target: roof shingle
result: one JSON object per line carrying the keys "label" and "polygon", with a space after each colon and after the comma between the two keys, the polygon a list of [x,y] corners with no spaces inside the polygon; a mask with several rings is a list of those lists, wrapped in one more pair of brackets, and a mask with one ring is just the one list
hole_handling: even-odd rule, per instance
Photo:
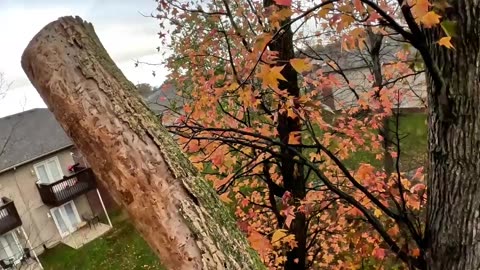
{"label": "roof shingle", "polygon": [[56,120],[53,114],[47,109],[34,109],[8,116],[0,119],[0,172],[4,171],[21,164],[41,157],[47,154],[73,145],[72,141],[68,137]]}

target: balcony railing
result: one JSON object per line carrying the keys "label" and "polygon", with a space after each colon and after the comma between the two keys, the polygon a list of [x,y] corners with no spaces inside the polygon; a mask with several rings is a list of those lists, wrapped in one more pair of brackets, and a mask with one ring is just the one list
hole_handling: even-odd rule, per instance
{"label": "balcony railing", "polygon": [[53,183],[47,184],[41,183],[37,183],[37,187],[43,202],[48,205],[55,206],[59,206],[91,190],[96,188],[95,176],[90,168],[86,168],[69,176],[66,176],[62,179]]}
{"label": "balcony railing", "polygon": [[8,198],[4,197],[1,200],[3,204],[1,205],[0,206],[0,235],[1,235],[10,231],[22,225],[22,222],[15,206],[14,202]]}

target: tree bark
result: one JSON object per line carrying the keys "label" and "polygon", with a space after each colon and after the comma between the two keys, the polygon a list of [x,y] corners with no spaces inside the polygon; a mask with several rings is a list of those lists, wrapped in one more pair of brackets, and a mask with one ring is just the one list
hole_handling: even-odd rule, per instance
{"label": "tree bark", "polygon": [[[438,45],[437,42],[442,35],[437,31],[427,31],[427,49],[433,60],[433,66],[438,67],[447,95],[442,97],[442,82],[429,73],[428,83],[429,101],[429,162],[428,189],[429,187],[425,248],[428,269],[468,270],[479,269],[480,265],[480,107],[480,35],[480,23],[479,18],[480,2],[476,0],[449,1],[451,7],[446,9],[442,19],[457,21],[456,37],[452,40],[455,48],[450,50]],[[427,57],[426,66],[430,66]]]}
{"label": "tree bark", "polygon": [[179,149],[174,141],[141,99],[133,84],[127,80],[108,55],[95,33],[92,25],[77,17],[63,17],[45,26],[32,40],[22,55],[22,66],[28,77],[63,128],[85,156],[99,181],[104,183],[117,201],[127,210],[136,227],[160,258],[162,263],[170,269],[265,269],[255,251],[250,248],[244,236],[240,233],[232,216],[209,185],[202,179],[189,161]]}
{"label": "tree bark", "polygon": [[[300,89],[298,85],[298,76],[296,72],[289,62],[289,60],[295,58],[293,42],[293,33],[291,27],[289,26],[284,28],[284,33],[269,44],[270,50],[278,52],[278,60],[281,65],[285,65],[281,73],[287,81],[279,80],[279,89],[283,90],[287,90],[289,96],[296,98],[300,98]],[[280,160],[281,165],[280,169],[283,181],[284,188],[291,193],[294,203],[296,207],[300,206],[300,201],[304,199],[306,195],[306,181],[304,173],[304,169],[302,165],[294,161],[296,154],[287,147],[281,147],[281,152],[282,156]],[[308,224],[305,213],[300,211],[296,211],[294,219],[290,225],[289,232],[295,236],[296,246],[287,252],[284,270],[300,270],[307,269],[307,240]],[[278,114],[278,120],[277,129],[280,141],[287,146],[289,142],[289,137],[291,133],[301,131],[302,126],[299,117],[293,118],[289,117],[287,112]],[[267,8],[276,3],[272,0],[264,0],[264,7]],[[281,22],[281,26],[286,25],[290,22],[290,18]],[[301,147],[295,147],[298,152],[302,151]],[[298,108],[298,104],[294,105]]]}

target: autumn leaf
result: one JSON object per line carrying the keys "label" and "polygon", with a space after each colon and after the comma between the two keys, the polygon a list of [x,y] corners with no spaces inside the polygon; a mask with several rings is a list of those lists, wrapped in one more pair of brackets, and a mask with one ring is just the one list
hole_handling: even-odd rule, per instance
{"label": "autumn leaf", "polygon": [[420,249],[416,248],[415,248],[411,250],[411,255],[414,257],[419,257],[421,253],[420,254]]}
{"label": "autumn leaf", "polygon": [[275,247],[280,247],[282,244],[281,239],[285,237],[287,235],[288,231],[284,229],[277,229],[272,236],[271,242],[274,248]]}
{"label": "autumn leaf", "polygon": [[266,238],[261,234],[256,231],[252,231],[250,235],[249,234],[248,239],[252,247],[253,248],[259,253],[261,257],[263,257],[267,255],[269,250],[272,248],[269,240]]}
{"label": "autumn leaf", "polygon": [[227,192],[223,193],[223,194],[219,196],[221,201],[225,203],[230,203],[233,201],[229,198],[229,194],[230,193]]}
{"label": "autumn leaf", "polygon": [[285,220],[285,224],[289,229],[292,222],[295,218],[295,215],[293,207],[292,208],[291,206],[284,210],[283,209],[283,213],[284,213],[286,217]]}
{"label": "autumn leaf", "polygon": [[301,132],[299,131],[295,131],[297,132],[291,132],[289,133],[289,137],[288,144],[294,144],[292,145],[299,144],[301,143]]}
{"label": "autumn leaf", "polygon": [[326,5],[325,5],[322,7],[321,8],[319,12],[318,11],[318,16],[323,19],[326,18],[327,14],[332,10],[334,6],[333,3],[331,3]]}
{"label": "autumn leaf", "polygon": [[388,234],[392,236],[397,236],[399,233],[400,232],[398,227],[399,226],[395,225],[393,227],[388,230]]}
{"label": "autumn leaf", "polygon": [[380,217],[382,215],[382,211],[377,208],[376,210],[375,208],[374,214],[376,217]]}
{"label": "autumn leaf", "polygon": [[295,59],[290,59],[290,61],[289,61],[293,68],[300,74],[306,71],[307,71],[311,70],[312,66],[310,62],[306,59],[300,58],[293,58]]}
{"label": "autumn leaf", "polygon": [[272,39],[272,35],[269,33],[264,33],[260,35],[259,35],[255,41],[254,45],[254,49],[257,51],[263,51],[264,49],[271,40]]}
{"label": "autumn leaf", "polygon": [[325,263],[329,264],[330,263],[334,260],[334,256],[332,254],[328,253],[329,254],[325,254],[323,257],[323,258],[325,262]]}
{"label": "autumn leaf", "polygon": [[431,28],[439,24],[441,16],[440,16],[433,11],[431,11],[421,17],[421,22],[424,28]]}
{"label": "autumn leaf", "polygon": [[278,80],[280,80],[287,81],[283,75],[281,73],[282,69],[283,71],[284,66],[278,66],[270,67],[269,65],[263,64],[260,66],[260,70],[261,71],[256,74],[257,78],[261,79],[262,81],[262,87],[265,88],[271,87],[274,88],[278,88]]}
{"label": "autumn leaf", "polygon": [[284,6],[291,6],[292,4],[292,0],[274,0],[277,5]]}
{"label": "autumn leaf", "polygon": [[449,49],[453,49],[454,47],[451,42],[451,37],[445,37],[441,38],[438,42],[439,45],[442,46],[443,46]]}
{"label": "autumn leaf", "polygon": [[378,259],[383,260],[385,258],[386,254],[386,250],[382,248],[378,248],[374,250],[374,254],[372,255]]}
{"label": "autumn leaf", "polygon": [[419,21],[426,13],[427,15],[430,5],[429,0],[413,0],[411,4],[410,3],[412,13],[417,21]]}

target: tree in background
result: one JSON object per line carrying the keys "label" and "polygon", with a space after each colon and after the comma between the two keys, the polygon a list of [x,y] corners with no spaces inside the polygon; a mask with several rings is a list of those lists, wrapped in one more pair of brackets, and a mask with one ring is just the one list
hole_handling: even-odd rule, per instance
{"label": "tree in background", "polygon": [[[3,99],[9,90],[12,82],[8,82],[5,77],[4,73],[0,72],[0,101]],[[7,145],[12,135],[13,131],[13,127],[11,127],[9,132],[6,134],[5,138],[0,138],[0,156],[5,153],[5,148]]]}
{"label": "tree in background", "polygon": [[4,73],[0,72],[0,100],[3,99],[10,88],[11,84],[11,82],[8,82],[5,77]]}
{"label": "tree in background", "polygon": [[[367,267],[392,268],[401,260],[405,267],[423,269],[476,269],[480,253],[474,234],[480,219],[478,213],[480,192],[475,181],[479,166],[478,133],[479,120],[477,70],[475,60],[479,55],[479,26],[475,17],[480,4],[472,0],[448,1],[407,0],[387,1],[357,0],[300,1],[282,0],[208,1],[198,2],[157,0],[162,39],[171,72],[170,79],[181,97],[183,106],[171,106],[170,130],[176,135],[199,169],[209,173],[211,182],[222,195],[224,201],[233,205],[240,225],[267,265],[286,269]],[[409,87],[415,84],[418,65],[426,69],[429,116],[428,204],[426,216],[421,210],[425,197],[422,168],[408,174],[403,172],[401,135],[398,131],[400,105],[418,94]],[[367,72],[351,72],[335,55],[335,50],[355,51],[369,60]],[[402,43],[387,62],[379,53],[386,42]],[[341,97],[341,91],[350,98],[340,98],[341,105],[333,115],[327,105],[328,96]],[[368,159],[358,161],[359,153],[369,153],[384,161],[384,166],[378,166]],[[394,132],[388,132],[392,119]]]}
{"label": "tree in background", "polygon": [[150,84],[146,83],[140,83],[136,85],[136,87],[141,96],[146,97],[148,97],[153,92],[153,88]]}

